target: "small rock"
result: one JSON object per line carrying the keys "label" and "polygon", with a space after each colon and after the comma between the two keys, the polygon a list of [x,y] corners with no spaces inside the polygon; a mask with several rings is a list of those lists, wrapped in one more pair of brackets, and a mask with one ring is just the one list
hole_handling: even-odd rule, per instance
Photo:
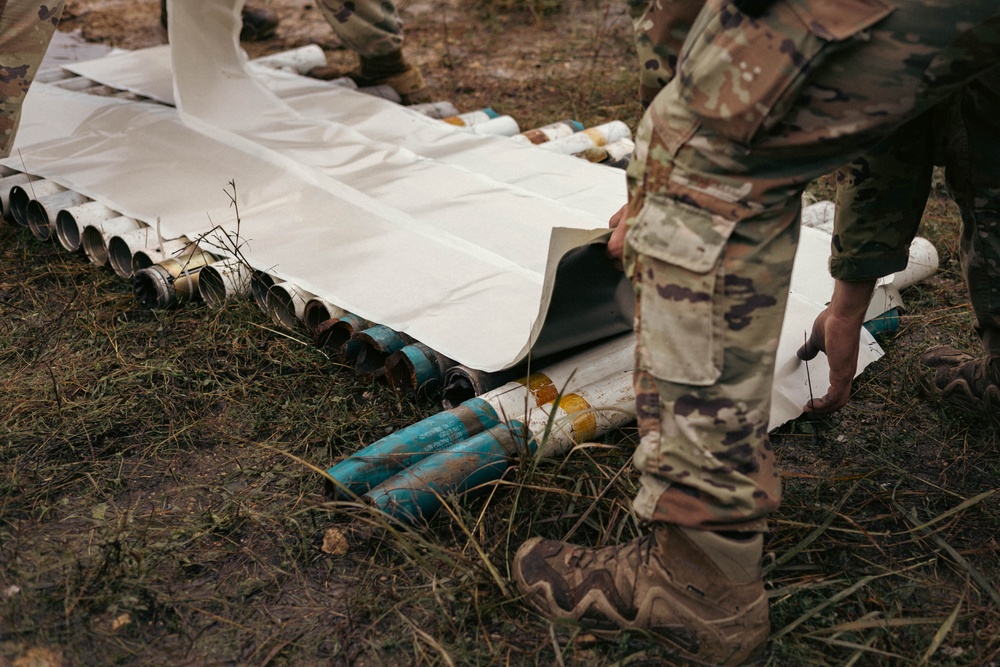
{"label": "small rock", "polygon": [[346,555],[349,549],[349,544],[344,532],[337,528],[330,528],[325,533],[322,546],[322,551],[327,554],[335,556],[341,556]]}

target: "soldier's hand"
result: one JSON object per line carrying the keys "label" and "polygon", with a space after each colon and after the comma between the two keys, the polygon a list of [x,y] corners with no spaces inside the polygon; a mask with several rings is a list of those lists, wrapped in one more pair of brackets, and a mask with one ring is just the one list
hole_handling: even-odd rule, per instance
{"label": "soldier's hand", "polygon": [[611,256],[620,263],[622,259],[625,237],[627,230],[627,226],[621,224],[625,218],[627,205],[620,208],[609,220],[609,228],[614,230],[608,242],[608,251]]}
{"label": "soldier's hand", "polygon": [[829,375],[830,387],[824,396],[812,399],[804,407],[804,411],[816,414],[827,414],[844,406],[849,400],[854,376],[856,371],[860,344],[860,332],[875,283],[871,280],[856,282],[837,281],[831,303],[816,319],[809,339],[797,352],[798,359],[809,361],[822,351],[827,355],[830,370]]}

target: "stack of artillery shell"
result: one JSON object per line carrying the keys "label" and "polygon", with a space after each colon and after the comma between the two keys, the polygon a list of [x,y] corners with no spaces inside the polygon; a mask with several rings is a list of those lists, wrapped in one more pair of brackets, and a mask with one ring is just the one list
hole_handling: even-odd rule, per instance
{"label": "stack of artillery shell", "polygon": [[11,206],[10,195],[15,186],[21,188],[30,182],[39,180],[38,178],[24,173],[15,173],[4,176],[0,179],[0,211],[5,219],[16,223]]}
{"label": "stack of artillery shell", "polygon": [[[336,465],[328,471],[331,481],[328,488],[333,497],[361,496],[364,501],[401,520],[410,522],[431,517],[446,496],[471,490],[500,478],[511,464],[527,453],[552,457],[563,454],[575,445],[595,438],[634,420],[631,360],[628,366],[586,385],[556,393],[550,400],[541,402],[550,392],[531,390],[528,380],[466,402],[386,437]],[[538,404],[528,404],[529,397]]]}
{"label": "stack of artillery shell", "polygon": [[440,388],[448,370],[456,365],[455,361],[438,353],[422,343],[412,343],[393,353],[385,361],[385,374],[390,386],[397,395],[402,396],[430,395]]}
{"label": "stack of artillery shell", "polygon": [[612,121],[607,123],[586,129],[539,145],[540,149],[571,155],[579,154],[589,149],[608,145],[623,139],[631,139],[632,135],[628,126],[620,121]]}
{"label": "stack of artillery shell", "polygon": [[[625,424],[633,418],[631,379],[634,337],[626,335],[553,365],[524,379],[510,383],[388,436],[334,466],[328,471],[331,479],[331,493],[336,497],[349,497],[364,494],[377,498],[392,497],[391,503],[410,504],[396,496],[411,493],[424,499],[418,503],[427,510],[429,502],[413,479],[415,473],[422,480],[435,480],[431,486],[436,491],[455,487],[461,466],[435,465],[445,460],[437,458],[408,474],[408,469],[437,451],[447,458],[459,455],[454,447],[498,426],[518,421],[527,426],[525,443],[535,442],[548,457],[563,452],[577,442],[598,437],[608,430]],[[496,455],[510,445],[513,429],[501,429],[467,444],[464,449],[471,457]],[[375,489],[391,480],[392,494],[386,486],[377,495]],[[432,472],[440,468],[441,475]]]}
{"label": "stack of artillery shell", "polygon": [[31,232],[38,240],[46,241],[56,236],[56,222],[59,212],[65,209],[83,204],[89,200],[84,195],[70,190],[64,190],[55,193],[31,199],[25,206],[25,217]]}
{"label": "stack of artillery shell", "polygon": [[267,292],[266,301],[266,310],[275,324],[293,330],[304,318],[306,304],[314,295],[289,282],[275,283]]}
{"label": "stack of artillery shell", "polygon": [[8,204],[12,220],[21,227],[28,227],[27,208],[31,200],[66,191],[67,190],[53,181],[42,179],[32,180],[19,184],[15,184],[9,189]]}
{"label": "stack of artillery shell", "polygon": [[315,337],[316,331],[320,324],[329,320],[338,318],[348,314],[345,310],[336,306],[321,297],[314,296],[305,303],[303,323],[306,329],[311,335]]}

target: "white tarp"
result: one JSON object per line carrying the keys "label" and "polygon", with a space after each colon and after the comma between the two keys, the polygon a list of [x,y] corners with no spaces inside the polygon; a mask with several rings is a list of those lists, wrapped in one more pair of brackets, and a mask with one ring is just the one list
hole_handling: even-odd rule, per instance
{"label": "white tarp", "polygon": [[[129,216],[160,226],[164,237],[204,235],[218,224],[234,239],[236,215],[225,189],[234,181],[240,214],[239,238],[251,263],[357,314],[405,332],[446,355],[472,367],[495,371],[522,360],[539,332],[559,259],[569,251],[604,236],[608,217],[625,201],[623,172],[494,137],[478,136],[372,96],[248,64],[238,44],[240,0],[208,0],[179,4],[170,11],[172,46],[111,55],[70,68],[89,78],[179,107],[101,98],[36,83],[29,94],[15,154],[6,164],[55,180]],[[829,257],[828,241],[804,230],[778,362],[772,426],[797,415],[806,399],[826,392],[827,369],[823,355],[810,364],[811,388],[794,352],[829,297],[830,278],[815,269]],[[867,335],[862,344],[859,371],[882,353]]]}
{"label": "white tarp", "polygon": [[199,237],[218,224],[235,235],[235,214],[223,190],[231,180],[236,184],[245,254],[255,267],[267,269],[346,309],[405,332],[449,356],[477,368],[496,371],[525,357],[547,307],[546,278],[564,252],[603,235],[609,215],[625,201],[622,172],[519,146],[502,138],[478,137],[384,101],[337,88],[336,94],[358,97],[434,128],[435,132],[460,133],[469,150],[477,149],[479,162],[488,165],[496,146],[524,156],[521,178],[529,181],[532,172],[559,174],[558,164],[605,182],[602,207],[587,211],[459,166],[421,156],[404,147],[372,139],[343,124],[303,116],[250,76],[236,38],[239,17],[238,0],[216,0],[181,4],[170,13],[173,44],[174,96],[181,113],[159,105],[105,101],[81,123],[73,98],[86,97],[40,85],[30,97],[44,111],[18,140],[26,168],[103,202],[122,213],[151,223],[159,218],[163,235]]}

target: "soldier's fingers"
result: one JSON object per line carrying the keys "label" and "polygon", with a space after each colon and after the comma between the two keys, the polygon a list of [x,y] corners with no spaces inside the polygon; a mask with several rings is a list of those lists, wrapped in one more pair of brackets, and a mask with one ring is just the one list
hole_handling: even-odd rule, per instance
{"label": "soldier's fingers", "polygon": [[617,212],[613,214],[609,220],[609,228],[613,229],[617,228],[624,218],[626,213],[627,205],[623,205]]}
{"label": "soldier's fingers", "polygon": [[814,359],[823,348],[822,344],[817,341],[815,335],[813,335],[797,350],[796,355],[800,360],[807,361]]}
{"label": "soldier's fingers", "polygon": [[609,255],[620,263],[623,254],[625,241],[625,226],[615,227],[608,241],[607,248]]}
{"label": "soldier's fingers", "polygon": [[814,322],[808,339],[796,352],[797,357],[801,360],[806,361],[812,360],[821,351],[826,352],[826,342],[825,337],[827,321],[829,310],[825,308],[816,318]]}

